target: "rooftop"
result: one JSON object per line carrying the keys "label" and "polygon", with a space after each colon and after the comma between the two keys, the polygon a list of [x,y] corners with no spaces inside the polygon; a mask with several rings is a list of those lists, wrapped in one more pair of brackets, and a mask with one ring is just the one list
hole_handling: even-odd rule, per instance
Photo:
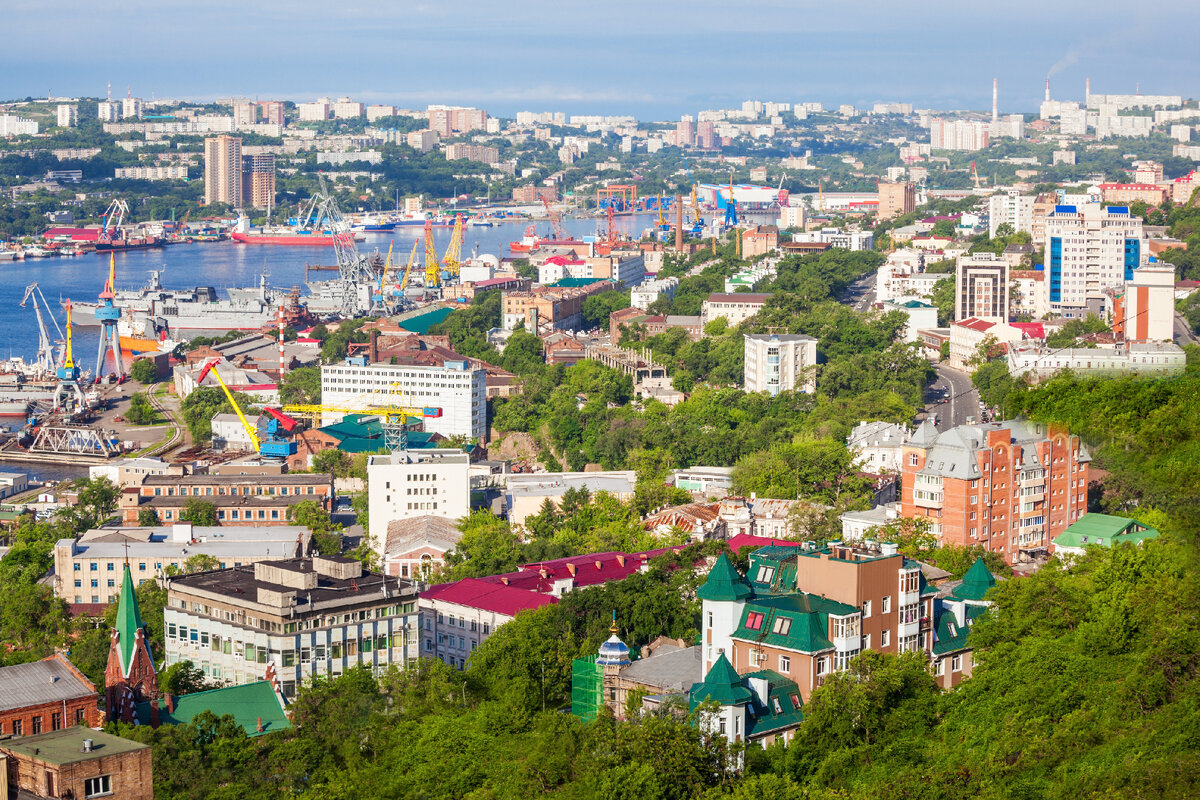
{"label": "rooftop", "polygon": [[[0,752],[7,752],[19,757],[57,766],[61,766],[149,749],[150,746],[85,727],[72,727],[50,732],[0,741]],[[84,752],[84,740],[92,740],[91,752]]]}
{"label": "rooftop", "polygon": [[1078,520],[1069,526],[1052,541],[1056,547],[1070,547],[1079,548],[1089,545],[1093,545],[1109,547],[1124,542],[1140,543],[1145,540],[1157,538],[1159,534],[1156,530],[1129,518],[1095,513],[1087,513]]}
{"label": "rooftop", "polygon": [[183,525],[179,537],[175,536],[172,527],[96,529],[86,532],[79,540],[59,539],[58,546],[71,548],[73,556],[83,558],[162,558],[177,553],[182,557],[197,553],[204,553],[218,558],[270,554],[273,547],[277,556],[294,555],[298,547],[305,548],[312,535],[308,529],[301,526],[245,526],[193,527],[189,537]]}
{"label": "rooftop", "polygon": [[642,685],[654,687],[664,691],[679,692],[687,691],[699,676],[702,664],[701,646],[681,648],[671,644],[662,644],[649,656],[632,663],[620,673],[623,678],[635,681]]}
{"label": "rooftop", "polygon": [[391,556],[421,543],[428,543],[445,550],[453,549],[461,540],[463,535],[453,520],[438,516],[425,515],[390,521],[387,526],[385,554]]}
{"label": "rooftop", "polygon": [[142,482],[142,486],[200,486],[222,484],[289,485],[332,484],[333,477],[327,473],[286,473],[280,474],[224,475],[220,474],[166,475],[146,475]]}
{"label": "rooftop", "polygon": [[490,611],[510,616],[514,616],[521,611],[533,609],[558,602],[556,598],[540,592],[516,587],[501,583],[468,578],[456,582],[432,586],[422,594],[422,599],[438,600]]}
{"label": "rooftop", "polygon": [[96,695],[96,688],[72,667],[62,655],[55,655],[39,661],[0,668],[0,712],[47,703],[64,701]]}
{"label": "rooftop", "polygon": [[763,304],[772,297],[772,293],[713,293],[708,296],[706,302],[713,303],[734,303],[757,304]]}
{"label": "rooftop", "polygon": [[[263,680],[250,683],[219,688],[175,697],[173,711],[168,711],[165,704],[160,701],[158,715],[161,724],[188,724],[197,716],[207,711],[218,717],[230,715],[249,737],[292,728],[279,698],[270,682]],[[151,719],[150,702],[137,703],[138,720],[145,725]],[[258,729],[261,721],[262,731]]]}

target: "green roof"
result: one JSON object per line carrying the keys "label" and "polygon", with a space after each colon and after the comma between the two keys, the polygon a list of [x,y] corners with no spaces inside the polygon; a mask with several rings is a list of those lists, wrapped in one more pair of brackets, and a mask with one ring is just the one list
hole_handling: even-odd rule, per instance
{"label": "green roof", "polygon": [[[857,608],[821,597],[804,593],[763,597],[748,602],[733,638],[801,652],[814,653],[830,649],[833,645],[827,636],[829,615],[843,616],[858,613]],[[748,626],[751,614],[761,614],[764,618],[753,628]],[[776,619],[789,620],[780,624],[780,632],[776,632]]]}
{"label": "green roof", "polygon": [[975,605],[965,605],[965,611],[967,626],[959,626],[955,615],[948,609],[943,609],[937,618],[935,640],[932,651],[934,655],[944,655],[968,649],[967,640],[971,625],[978,617],[987,612],[987,607]]}
{"label": "green roof", "polygon": [[136,641],[136,631],[144,626],[134,588],[134,583],[128,562],[124,566],[118,609],[115,624],[118,635],[119,651],[123,676],[128,676],[131,667]]}
{"label": "green roof", "polygon": [[710,571],[703,585],[698,588],[697,595],[701,600],[721,602],[734,602],[747,599],[752,593],[750,587],[744,582],[734,566],[729,560],[726,553],[722,552],[718,557],[716,562]]}
{"label": "green roof", "polygon": [[[3,743],[4,749],[18,755],[55,765],[62,766],[147,749],[147,745],[83,726],[74,726],[54,731],[9,739]],[[93,741],[91,752],[83,752],[83,742],[86,738]]]}
{"label": "green roof", "polygon": [[795,591],[797,567],[796,558],[800,549],[792,546],[768,545],[755,550],[750,554],[747,578],[757,594],[774,594],[791,593]]}
{"label": "green roof", "polygon": [[960,600],[982,601],[987,593],[996,583],[995,577],[988,570],[982,557],[979,557],[966,573],[960,585],[953,590],[951,596]]}
{"label": "green roof", "polygon": [[752,692],[741,683],[741,679],[728,660],[723,651],[702,682],[694,684],[689,691],[690,705],[693,710],[701,703],[711,700],[723,705],[736,705],[745,703],[752,699]]}
{"label": "green roof", "polygon": [[1156,530],[1144,525],[1133,519],[1096,513],[1087,513],[1056,537],[1053,542],[1056,547],[1067,547],[1080,548],[1090,545],[1109,547],[1123,542],[1131,542],[1137,544],[1145,540],[1157,538],[1159,534]]}
{"label": "green roof", "polygon": [[[186,724],[207,710],[218,717],[230,715],[249,737],[291,728],[291,724],[271,683],[265,680],[255,682],[183,695],[176,697],[173,712],[167,712],[164,702],[159,703],[159,717],[161,724]],[[148,725],[150,718],[150,703],[139,703],[137,707],[139,722]],[[258,725],[260,718],[263,730],[259,733]]]}
{"label": "green roof", "polygon": [[747,723],[747,735],[758,737],[773,732],[798,726],[803,720],[803,705],[798,686],[794,681],[772,670],[766,669],[742,675],[743,680],[758,679],[766,680],[768,687],[766,702],[760,702],[756,694],[750,709],[752,714]]}
{"label": "green roof", "polygon": [[565,277],[554,283],[547,285],[551,288],[577,288],[587,286],[605,280],[600,278],[583,278]]}
{"label": "green roof", "polygon": [[398,322],[399,326],[405,330],[422,335],[427,334],[430,328],[442,322],[455,310],[449,307],[444,307],[426,313],[407,318]]}

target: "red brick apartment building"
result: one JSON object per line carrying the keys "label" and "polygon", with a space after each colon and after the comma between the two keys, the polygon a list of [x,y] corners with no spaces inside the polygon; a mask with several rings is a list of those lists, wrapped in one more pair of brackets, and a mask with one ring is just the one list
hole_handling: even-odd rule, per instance
{"label": "red brick apartment building", "polygon": [[1052,552],[1052,540],[1086,513],[1090,455],[1083,445],[1063,427],[1018,420],[976,425],[963,425],[939,434],[927,419],[902,450],[902,517],[928,518],[941,542],[965,546],[978,545],[1003,554],[1010,565]]}

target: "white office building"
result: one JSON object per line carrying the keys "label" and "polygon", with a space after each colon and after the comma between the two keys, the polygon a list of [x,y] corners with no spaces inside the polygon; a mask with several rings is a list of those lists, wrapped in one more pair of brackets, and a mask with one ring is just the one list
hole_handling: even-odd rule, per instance
{"label": "white office building", "polygon": [[[461,436],[482,442],[487,434],[485,370],[472,368],[468,361],[445,361],[442,366],[432,366],[347,363],[322,366],[322,401],[325,406],[365,411],[393,406],[417,407],[429,410],[423,419],[426,432],[438,433],[446,437]],[[322,415],[322,425],[338,422],[345,412],[329,412]]]}
{"label": "white office building", "polygon": [[34,120],[14,115],[0,115],[0,136],[7,137],[26,135],[37,135],[39,127],[38,123]]}
{"label": "white office building", "polygon": [[1128,207],[1089,205],[1057,205],[1046,219],[1046,268],[1050,309],[1066,318],[1080,318],[1089,313],[1103,313],[1105,306],[1105,290],[1133,280],[1134,271],[1148,259],[1148,248],[1141,218],[1131,214]]}
{"label": "white office building", "polygon": [[645,311],[657,300],[662,296],[673,298],[680,281],[676,276],[643,282],[631,290],[631,306]]}
{"label": "white office building", "polygon": [[1022,196],[1017,190],[1010,190],[1002,194],[993,195],[989,200],[989,238],[996,238],[997,230],[1001,225],[1008,225],[1013,233],[1022,231],[1032,233],[1034,196]]}
{"label": "white office building", "polygon": [[1009,265],[1006,259],[990,253],[962,254],[956,259],[956,294],[955,321],[961,321],[971,317],[991,322],[1007,322],[1009,301],[1008,280]]}
{"label": "white office building", "polygon": [[388,526],[394,520],[425,516],[439,516],[454,520],[467,516],[470,510],[470,457],[462,451],[455,449],[435,449],[431,450],[403,450],[384,455],[370,456],[368,463],[368,482],[369,532],[372,548],[382,556],[386,545]]}
{"label": "white office building", "polygon": [[815,368],[817,357],[817,339],[805,335],[775,334],[746,334],[744,338],[745,356],[745,391],[750,392],[766,392],[773,397],[783,391],[797,390],[812,394],[816,389]]}

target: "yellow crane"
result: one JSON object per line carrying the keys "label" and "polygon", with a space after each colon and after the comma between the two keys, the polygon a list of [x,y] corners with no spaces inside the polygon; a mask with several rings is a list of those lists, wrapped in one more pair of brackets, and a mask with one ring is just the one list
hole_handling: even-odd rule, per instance
{"label": "yellow crane", "polygon": [[456,216],[451,238],[442,261],[443,265],[450,276],[456,278],[459,274],[462,241],[464,237],[463,226],[463,216],[460,214]]}
{"label": "yellow crane", "polygon": [[380,274],[378,290],[381,304],[385,302],[384,289],[388,273],[391,268],[391,263],[394,241],[389,242],[389,248],[385,262]]}
{"label": "yellow crane", "polygon": [[663,210],[663,203],[662,194],[660,193],[657,199],[657,219],[656,223],[659,230],[666,230],[669,226],[668,222]]}
{"label": "yellow crane", "polygon": [[[264,456],[284,458],[297,452],[295,443],[287,441],[278,435],[280,414],[272,409],[268,409],[268,422],[265,428],[266,441],[261,440],[256,427],[249,422],[230,390],[224,382],[216,368],[222,359],[211,359],[201,371],[196,381],[198,387],[210,371],[216,379],[246,432],[255,451]],[[294,421],[287,420],[289,426],[294,425]]]}
{"label": "yellow crane", "polygon": [[413,405],[400,389],[401,384],[395,381],[388,386],[360,396],[354,405],[296,404],[282,407],[285,413],[305,416],[314,419],[325,413],[360,414],[378,415],[388,419],[408,417],[423,417],[436,418],[442,416],[442,409],[434,407],[422,407]]}
{"label": "yellow crane", "polygon": [[425,248],[425,287],[430,288],[436,288],[440,286],[440,265],[433,238],[431,222],[427,220],[425,224],[425,234],[424,238]]}
{"label": "yellow crane", "polygon": [[703,225],[701,211],[698,202],[697,184],[693,183],[691,194],[691,201],[694,218],[694,223],[697,225]]}
{"label": "yellow crane", "polygon": [[196,381],[197,386],[201,385],[205,377],[211,372],[217,380],[221,388],[244,428],[255,450],[259,451],[261,447],[256,428],[250,424],[232,394],[215,368],[221,359],[214,359],[207,363],[200,373]]}
{"label": "yellow crane", "polygon": [[416,261],[417,251],[422,241],[418,240],[414,242],[413,248],[406,266],[400,287],[402,292],[408,288],[411,273],[413,266]]}

